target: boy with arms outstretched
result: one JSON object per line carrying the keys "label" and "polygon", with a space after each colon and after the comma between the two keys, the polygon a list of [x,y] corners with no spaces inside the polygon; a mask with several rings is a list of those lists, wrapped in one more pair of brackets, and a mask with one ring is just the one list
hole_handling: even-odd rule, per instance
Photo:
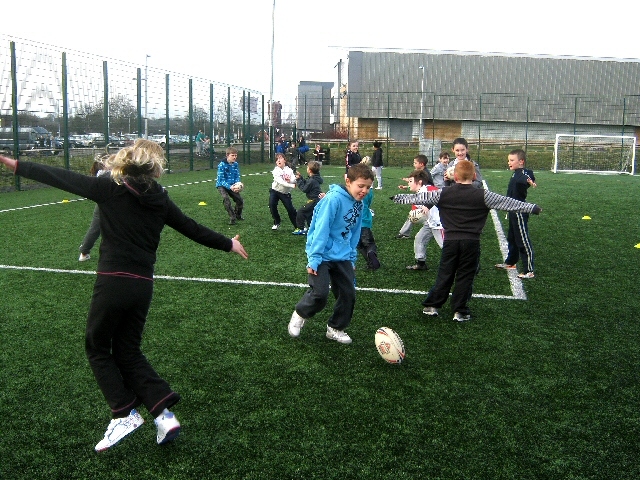
{"label": "boy with arms outstretched", "polygon": [[293,337],[299,337],[306,320],[323,310],[327,303],[330,288],[336,300],[333,311],[327,323],[326,337],[347,345],[353,341],[344,330],[349,326],[355,305],[354,269],[357,258],[357,247],[360,237],[363,203],[362,201],[372,187],[374,176],[370,166],[357,164],[348,169],[344,185],[331,185],[329,191],[316,207],[307,237],[306,250],[308,260],[307,267],[309,288],[297,304],[288,326],[289,334]]}
{"label": "boy with arms outstretched", "polygon": [[407,195],[396,195],[393,199],[396,203],[438,206],[445,233],[443,247],[436,281],[423,302],[423,313],[430,316],[438,316],[438,310],[447,300],[452,286],[455,280],[451,303],[455,321],[463,322],[471,319],[468,302],[471,298],[474,278],[478,268],[480,249],[480,236],[490,210],[495,209],[539,214],[542,210],[539,206],[519,201],[473,186],[474,179],[476,178],[474,164],[467,160],[459,160],[455,168],[454,175],[455,184],[438,191]]}

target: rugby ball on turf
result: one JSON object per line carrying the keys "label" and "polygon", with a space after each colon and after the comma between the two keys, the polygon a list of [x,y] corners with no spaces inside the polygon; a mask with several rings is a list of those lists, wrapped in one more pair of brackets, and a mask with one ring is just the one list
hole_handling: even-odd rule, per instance
{"label": "rugby ball on turf", "polygon": [[399,335],[395,331],[388,327],[380,327],[375,334],[375,342],[379,355],[387,362],[393,364],[401,364],[406,355],[403,342]]}
{"label": "rugby ball on turf", "polygon": [[241,182],[235,182],[231,187],[231,189],[239,193],[240,192],[244,189],[244,184]]}
{"label": "rugby ball on turf", "polygon": [[409,216],[409,221],[412,223],[422,223],[426,220],[427,216],[421,207],[420,207],[410,211]]}

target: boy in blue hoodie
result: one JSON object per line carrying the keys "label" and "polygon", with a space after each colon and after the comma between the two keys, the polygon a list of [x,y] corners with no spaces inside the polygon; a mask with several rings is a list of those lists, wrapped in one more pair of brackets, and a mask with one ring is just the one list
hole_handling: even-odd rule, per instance
{"label": "boy in blue hoodie", "polygon": [[[237,220],[244,220],[242,214],[244,201],[238,190],[232,186],[241,181],[240,172],[237,160],[238,151],[233,147],[226,148],[226,159],[221,161],[218,166],[216,183],[216,187],[221,195],[223,200],[224,207],[230,218],[229,225],[235,225]],[[231,204],[231,199],[235,204],[235,210]]]}
{"label": "boy in blue hoodie", "polygon": [[344,330],[349,326],[355,305],[355,297],[354,272],[362,221],[363,200],[372,187],[374,176],[370,167],[356,164],[349,168],[345,180],[345,185],[331,185],[329,191],[316,207],[308,234],[306,244],[308,281],[310,286],[296,306],[288,326],[289,335],[298,338],[306,320],[323,310],[327,303],[330,288],[336,300],[332,314],[328,319],[326,337],[347,345],[353,341]]}

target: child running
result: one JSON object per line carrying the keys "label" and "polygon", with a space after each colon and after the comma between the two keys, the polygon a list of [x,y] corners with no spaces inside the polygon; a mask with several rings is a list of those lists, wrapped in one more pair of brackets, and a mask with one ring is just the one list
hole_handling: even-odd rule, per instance
{"label": "child running", "polygon": [[371,188],[375,177],[370,167],[358,164],[348,169],[344,185],[331,185],[329,191],[316,207],[308,234],[306,244],[308,281],[310,287],[296,305],[288,326],[290,336],[299,337],[306,320],[323,310],[327,303],[330,289],[336,299],[332,315],[328,318],[326,337],[343,344],[349,344],[353,341],[344,330],[350,325],[355,305],[355,266],[362,219],[363,200]]}
{"label": "child running", "polygon": [[455,279],[455,285],[451,299],[451,306],[454,313],[453,321],[463,322],[471,319],[468,302],[471,298],[474,278],[479,265],[480,243],[480,236],[490,210],[495,209],[540,214],[541,207],[502,196],[484,189],[474,187],[475,171],[473,163],[467,160],[459,160],[455,168],[454,178],[457,183],[438,191],[407,195],[397,195],[393,198],[395,203],[438,206],[445,234],[439,267],[435,284],[422,304],[424,306],[423,313],[430,316],[437,316],[439,309],[447,300]]}
{"label": "child running", "polygon": [[[428,159],[424,154],[420,154],[413,158],[415,159],[413,161],[414,170],[424,170],[428,177],[428,184],[434,184],[430,173],[426,168],[427,163]],[[410,235],[413,225],[414,224],[407,219],[402,226],[399,232],[396,236],[397,239],[406,239],[410,238]],[[398,188],[403,189],[409,189],[409,184],[405,185],[399,185]],[[402,179],[406,182],[409,182],[409,178],[407,177]]]}
{"label": "child running", "polygon": [[307,230],[306,226],[311,224],[314,209],[321,197],[322,191],[321,186],[323,183],[323,179],[320,174],[321,163],[317,161],[313,160],[308,162],[307,167],[307,179],[303,178],[298,171],[296,174],[296,183],[299,190],[305,194],[307,198],[307,202],[296,210],[296,228],[292,233],[295,235],[307,235]]}
{"label": "child running", "polygon": [[[432,206],[429,210],[426,206],[414,205],[413,209],[422,209],[424,215],[421,228],[416,235],[414,241],[414,246],[415,264],[406,267],[407,270],[429,270],[426,263],[427,245],[433,237],[442,249],[444,239],[443,228],[440,222],[438,207]],[[438,188],[428,183],[429,179],[425,170],[415,170],[409,177],[409,186],[411,191],[419,193],[438,190]]]}
{"label": "child running", "polygon": [[[229,146],[226,150],[226,158],[219,163],[217,172],[216,187],[221,195],[223,200],[223,205],[229,216],[229,225],[235,225],[237,220],[244,220],[242,213],[244,204],[244,200],[239,191],[234,185],[241,181],[240,170],[237,161],[238,152],[236,148]],[[231,204],[231,199],[235,204],[235,210]]]}
{"label": "child running", "polygon": [[238,237],[228,238],[197,223],[182,212],[170,199],[167,192],[156,180],[162,174],[165,163],[163,148],[154,142],[140,138],[134,145],[121,150],[106,162],[111,176],[91,177],[67,170],[0,156],[0,162],[16,174],[95,201],[100,208],[100,230],[102,237],[96,279],[88,315],[85,338],[86,352],[92,371],[111,410],[112,418],[101,441],[96,444],[95,451],[106,451],[145,423],[137,408],[143,404],[155,420],[157,444],[164,444],[177,438],[181,425],[170,410],[181,398],[153,368],[141,351],[142,336],[153,293],[154,263],[162,229],[167,225],[194,241],[210,248],[236,253],[245,258],[249,258]]}
{"label": "child running", "polygon": [[[372,187],[362,201],[363,205],[362,221],[360,239],[357,248],[364,258],[367,264],[367,268],[371,270],[375,270],[379,269],[381,265],[377,256],[377,247],[372,230],[373,216],[373,211],[371,208],[374,196],[374,190]],[[361,164],[371,167],[372,159],[367,156],[362,159]],[[372,169],[374,174],[376,170]]]}
{"label": "child running", "polygon": [[272,185],[269,191],[270,195],[269,200],[269,207],[273,220],[272,230],[278,230],[281,223],[281,218],[278,211],[278,202],[282,202],[287,212],[290,221],[295,229],[296,227],[296,210],[292,203],[291,192],[296,187],[294,172],[286,163],[284,154],[277,153],[276,156],[276,164],[274,170],[272,171],[273,177]]}

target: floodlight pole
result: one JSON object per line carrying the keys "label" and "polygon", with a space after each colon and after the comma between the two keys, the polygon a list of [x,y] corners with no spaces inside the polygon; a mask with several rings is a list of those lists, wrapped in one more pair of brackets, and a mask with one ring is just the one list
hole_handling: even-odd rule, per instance
{"label": "floodlight pole", "polygon": [[268,124],[269,140],[269,159],[272,160],[274,151],[275,136],[273,130],[273,99],[274,77],[274,57],[275,35],[275,14],[276,0],[273,0],[272,13],[272,27],[271,50],[271,76],[270,83],[269,106]]}
{"label": "floodlight pole", "polygon": [[418,70],[422,70],[421,92],[420,107],[420,126],[419,139],[420,141],[424,139],[423,120],[423,112],[424,94],[425,72],[424,66],[420,65]]}

